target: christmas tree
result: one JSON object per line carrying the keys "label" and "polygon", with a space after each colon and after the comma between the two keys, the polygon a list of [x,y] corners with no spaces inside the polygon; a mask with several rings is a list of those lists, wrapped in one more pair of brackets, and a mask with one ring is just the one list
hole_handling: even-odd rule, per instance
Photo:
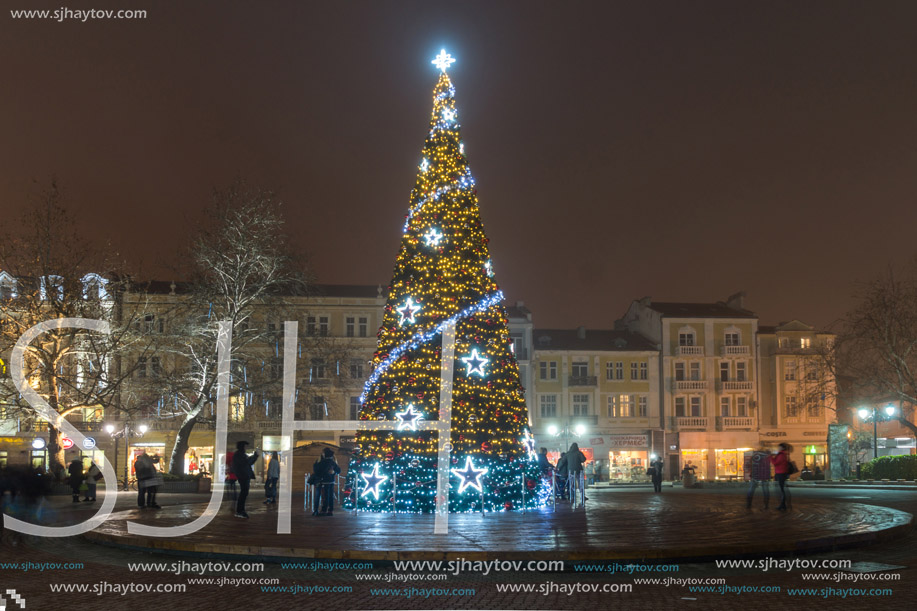
{"label": "christmas tree", "polygon": [[432,116],[389,290],[372,371],[361,397],[361,420],[393,420],[394,430],[357,432],[356,453],[350,465],[345,506],[374,511],[431,512],[435,509],[438,432],[418,430],[418,422],[439,419],[443,330],[448,323],[455,323],[454,372],[452,391],[449,511],[454,512],[519,509],[543,504],[548,493],[538,470],[517,363],[511,346],[502,294],[495,280],[475,191],[461,139],[452,83],[446,71],[454,60],[443,51],[433,63],[442,71],[435,88]]}

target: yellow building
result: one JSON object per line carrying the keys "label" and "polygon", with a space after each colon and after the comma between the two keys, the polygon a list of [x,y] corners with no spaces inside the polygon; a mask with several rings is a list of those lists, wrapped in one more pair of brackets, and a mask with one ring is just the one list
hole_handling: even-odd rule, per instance
{"label": "yellow building", "polygon": [[772,444],[784,442],[792,446],[792,457],[800,468],[809,467],[813,472],[817,466],[822,473],[826,470],[828,424],[836,422],[836,390],[833,374],[824,367],[823,355],[835,338],[833,334],[818,331],[813,327],[794,319],[773,327],[760,327],[758,335],[758,349],[760,368],[760,395],[761,399],[760,428],[761,439]]}
{"label": "yellow building", "polygon": [[588,330],[582,327],[576,329],[533,329],[532,388],[527,394],[531,422],[537,445],[549,449],[549,458],[554,460],[575,441],[590,460],[595,460],[603,479],[618,481],[643,479],[649,456],[662,451],[663,444],[658,395],[658,352],[654,345],[635,333],[624,330]]}
{"label": "yellow building", "polygon": [[758,445],[757,370],[755,340],[758,329],[757,316],[744,308],[741,292],[724,302],[708,303],[656,302],[647,297],[633,302],[619,325],[641,334],[660,348],[657,392],[664,414],[666,478],[679,473],[687,466],[693,469],[697,479],[733,479],[742,477],[744,453]]}

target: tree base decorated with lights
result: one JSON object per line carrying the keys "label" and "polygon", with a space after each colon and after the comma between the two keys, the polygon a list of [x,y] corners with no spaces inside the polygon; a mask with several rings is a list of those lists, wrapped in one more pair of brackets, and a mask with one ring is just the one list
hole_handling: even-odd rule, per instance
{"label": "tree base decorated with lights", "polygon": [[[433,62],[442,72],[434,90],[433,112],[389,290],[372,371],[361,397],[361,421],[391,421],[390,430],[367,430],[358,432],[345,491],[345,507],[379,512],[433,512],[436,507],[439,434],[450,435],[447,454],[449,476],[448,505],[449,512],[512,510],[545,505],[550,489],[538,468],[516,359],[511,346],[502,294],[496,283],[473,182],[460,136],[453,86],[446,71],[454,60],[443,51]],[[455,352],[451,389],[450,429],[446,432],[425,429],[421,422],[439,420],[443,365],[443,334],[454,325],[456,339],[448,344],[447,354]]]}

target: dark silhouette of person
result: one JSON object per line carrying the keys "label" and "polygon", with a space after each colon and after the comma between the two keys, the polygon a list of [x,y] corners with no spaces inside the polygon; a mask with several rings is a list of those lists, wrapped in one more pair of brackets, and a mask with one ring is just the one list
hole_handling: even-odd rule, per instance
{"label": "dark silhouette of person", "polygon": [[334,457],[334,452],[329,448],[324,448],[322,458],[314,463],[313,472],[317,481],[313,505],[313,516],[333,516],[334,497],[333,499],[335,477],[342,472]]}
{"label": "dark silhouette of person", "polygon": [[233,456],[232,463],[232,471],[236,478],[239,484],[240,490],[236,506],[236,511],[235,516],[241,518],[250,518],[245,509],[245,502],[249,492],[251,480],[255,477],[252,466],[259,456],[257,449],[250,458],[245,451],[246,441],[239,441],[236,446],[236,450]]}
{"label": "dark silhouette of person", "polygon": [[84,480],[82,460],[79,458],[74,458],[69,465],[68,469],[69,479],[68,481],[72,492],[72,502],[80,502],[79,496],[80,488]]}
{"label": "dark silhouette of person", "polygon": [[661,485],[663,477],[663,472],[664,464],[661,457],[657,457],[649,463],[652,470],[651,477],[655,493],[661,493]]}

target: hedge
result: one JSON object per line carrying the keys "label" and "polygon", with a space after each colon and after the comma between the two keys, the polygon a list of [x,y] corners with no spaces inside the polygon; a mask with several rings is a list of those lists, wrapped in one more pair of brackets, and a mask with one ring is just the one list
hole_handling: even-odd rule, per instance
{"label": "hedge", "polygon": [[917,455],[899,455],[895,456],[886,456],[877,458],[863,465],[861,469],[861,478],[866,479],[880,480],[884,479],[893,480],[901,479],[906,480],[917,480]]}

